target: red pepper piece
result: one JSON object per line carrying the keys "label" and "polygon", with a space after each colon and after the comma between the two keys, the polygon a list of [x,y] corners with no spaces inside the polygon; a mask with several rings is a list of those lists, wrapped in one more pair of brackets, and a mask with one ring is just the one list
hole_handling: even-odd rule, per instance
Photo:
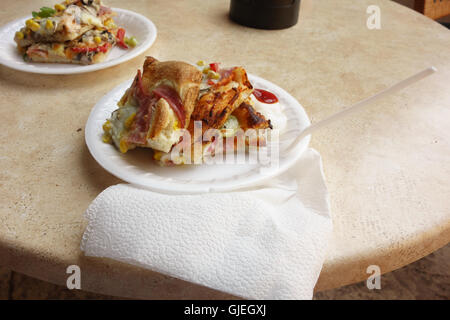
{"label": "red pepper piece", "polygon": [[219,68],[219,63],[212,63],[210,64],[209,65],[211,70],[215,72],[218,72]]}
{"label": "red pepper piece", "polygon": [[124,40],[125,34],[125,30],[123,28],[119,28],[116,35],[117,40],[117,44],[122,48],[124,49],[128,49],[128,47],[125,43]]}

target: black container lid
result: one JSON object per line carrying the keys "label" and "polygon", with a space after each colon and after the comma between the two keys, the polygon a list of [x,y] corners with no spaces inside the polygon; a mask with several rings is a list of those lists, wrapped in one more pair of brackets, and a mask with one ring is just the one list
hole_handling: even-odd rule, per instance
{"label": "black container lid", "polygon": [[299,14],[300,0],[231,0],[230,5],[230,18],[234,21],[240,24],[251,27],[263,29],[282,29],[290,27],[297,23]]}

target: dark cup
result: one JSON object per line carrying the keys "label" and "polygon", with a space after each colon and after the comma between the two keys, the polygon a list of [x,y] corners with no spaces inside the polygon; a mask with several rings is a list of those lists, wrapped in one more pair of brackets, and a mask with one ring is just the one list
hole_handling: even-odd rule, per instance
{"label": "dark cup", "polygon": [[265,29],[282,29],[290,27],[297,23],[298,19],[300,4],[300,0],[231,0],[230,5],[230,18],[237,23],[254,28]]}

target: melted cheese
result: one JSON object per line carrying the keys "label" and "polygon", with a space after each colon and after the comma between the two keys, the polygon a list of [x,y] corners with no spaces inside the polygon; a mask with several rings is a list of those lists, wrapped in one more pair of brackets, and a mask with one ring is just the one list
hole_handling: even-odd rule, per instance
{"label": "melted cheese", "polygon": [[[178,143],[182,135],[183,131],[178,128],[178,118],[168,104],[167,104],[169,120],[167,125],[157,136],[152,139],[148,138],[145,145],[147,147],[165,152],[169,152],[174,144]],[[110,117],[111,128],[109,132],[114,143],[120,150],[121,147],[121,140],[129,130],[132,122],[138,109],[139,108],[129,103],[128,103],[113,112],[111,118]]]}
{"label": "melted cheese", "polygon": [[136,114],[138,108],[134,106],[128,104],[114,111],[111,117],[110,121],[111,125],[110,134],[113,141],[116,146],[120,149],[120,141],[122,137],[127,130],[126,123],[129,118]]}
{"label": "melted cheese", "polygon": [[167,110],[169,118],[168,124],[166,126],[157,136],[152,139],[147,139],[146,146],[151,148],[165,152],[169,152],[173,145],[177,143],[182,135],[183,131],[178,129],[178,119],[171,107],[167,103],[163,105]]}
{"label": "melted cheese", "polygon": [[94,16],[91,14],[84,12],[82,12],[81,15],[81,21],[83,24],[96,26],[97,27],[103,27],[103,23],[102,22],[99,18]]}

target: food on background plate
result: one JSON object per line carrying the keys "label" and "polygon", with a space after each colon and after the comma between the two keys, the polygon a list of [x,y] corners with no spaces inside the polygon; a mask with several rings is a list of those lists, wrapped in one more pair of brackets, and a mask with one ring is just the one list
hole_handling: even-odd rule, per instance
{"label": "food on background plate", "polygon": [[[80,37],[81,43],[84,45],[80,45],[80,40],[69,41],[61,43],[35,43],[28,47],[25,54],[28,61],[39,62],[65,63],[88,64],[98,63],[105,60],[109,52],[116,42],[114,34],[110,31],[106,29],[102,30],[93,29],[88,31]],[[95,46],[89,45],[95,43]]]}
{"label": "food on background plate", "polygon": [[26,20],[25,26],[15,33],[14,39],[17,44],[18,52],[22,54],[25,61],[30,62],[65,63],[84,64],[92,64],[104,61],[112,48],[116,45],[124,49],[137,44],[137,40],[133,38],[126,38],[124,29],[118,27],[113,20],[115,13],[109,8],[103,5],[101,0],[67,0],[55,5],[54,8],[42,7],[39,12],[32,12],[32,18]]}
{"label": "food on background plate", "polygon": [[[194,144],[198,138],[195,134],[196,127],[201,122],[201,134],[210,129],[215,129],[224,140],[231,137],[233,142],[239,131],[244,132],[250,129],[272,129],[271,120],[254,108],[261,104],[274,104],[278,102],[276,96],[264,90],[254,89],[243,67],[220,68],[218,63],[207,64],[200,60],[195,67],[187,63],[174,61],[160,62],[151,57],[146,58],[142,74],[139,69],[131,86],[125,93],[118,104],[119,107],[103,125],[103,142],[112,143],[123,153],[135,148],[142,147],[154,149],[153,158],[161,164],[167,166],[186,163],[183,154],[175,159],[171,153],[174,148],[184,143]],[[214,153],[215,138],[201,141],[201,152],[203,157]],[[265,113],[280,119],[279,113],[270,111]],[[189,132],[190,141],[185,141],[183,134]],[[256,146],[263,145],[264,141],[258,140]],[[235,142],[230,148],[236,148]]]}

